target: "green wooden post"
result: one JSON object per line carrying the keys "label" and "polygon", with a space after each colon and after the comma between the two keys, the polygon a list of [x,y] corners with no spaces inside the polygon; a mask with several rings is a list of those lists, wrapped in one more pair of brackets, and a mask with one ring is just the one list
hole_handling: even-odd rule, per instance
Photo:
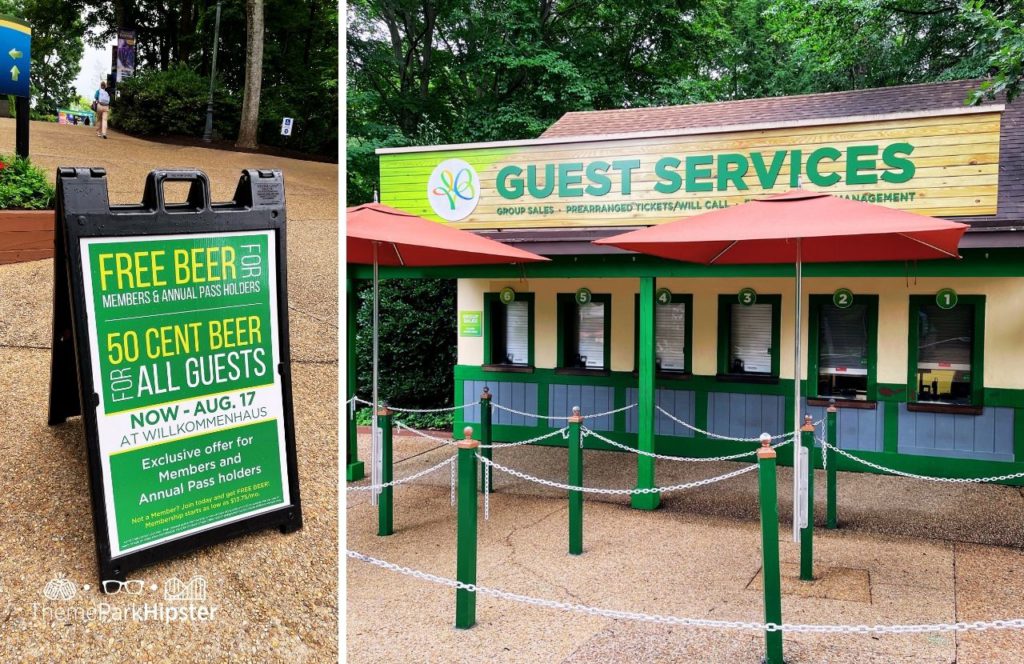
{"label": "green wooden post", "polygon": [[[640,282],[639,309],[638,425],[638,446],[640,450],[653,453],[655,449],[654,441],[655,355],[655,277],[641,277]],[[653,488],[655,484],[655,458],[644,455],[637,455],[637,488]],[[660,493],[631,494],[631,504],[634,508],[648,510],[656,509],[660,503]]]}
{"label": "green wooden post", "polygon": [[800,546],[801,550],[800,571],[800,579],[804,581],[813,581],[813,541],[814,519],[814,465],[813,461],[814,443],[814,428],[811,415],[805,415],[804,424],[801,428],[801,445],[807,452],[806,475],[805,479],[807,496],[807,525],[800,530]]}
{"label": "green wooden post", "polygon": [[[825,455],[827,470],[826,474],[827,488],[827,529],[837,529],[837,466],[838,456],[826,447]],[[837,439],[837,409],[833,399],[826,414],[826,441],[835,447]]]}
{"label": "green wooden post", "polygon": [[[568,420],[569,431],[568,448],[568,484],[574,486],[583,486],[583,453],[581,435],[581,427],[583,420],[578,406],[574,406],[572,415]],[[569,491],[569,553],[573,555],[580,555],[583,551],[583,491]]]}
{"label": "green wooden post", "polygon": [[[393,429],[392,422],[394,413],[384,406],[378,412],[378,423],[382,431],[381,440],[381,484],[387,484],[393,480]],[[393,487],[382,488],[378,500],[378,536],[388,536],[393,534]]]}
{"label": "green wooden post", "polygon": [[[457,443],[458,451],[457,465],[458,481],[457,524],[457,580],[466,584],[475,584],[477,577],[477,458],[478,443],[472,439],[473,427],[466,427],[464,431],[465,439]],[[475,625],[476,601],[476,593],[463,589],[456,589],[456,611],[455,628],[467,629]]]}
{"label": "green wooden post", "polygon": [[[761,519],[762,549],[762,572],[764,603],[765,623],[782,624],[778,508],[777,499],[776,452],[770,445],[771,439],[769,434],[763,433],[760,440],[762,446],[758,451],[759,500]],[[766,649],[765,664],[783,664],[782,632],[778,631],[765,631]]]}
{"label": "green wooden post", "polygon": [[[347,398],[350,402],[357,393],[356,318],[359,306],[356,283],[354,279],[346,279],[347,292],[346,297],[347,316],[346,327],[346,390]],[[345,408],[346,422],[346,478],[349,482],[361,480],[365,476],[364,463],[358,459],[358,449],[357,426],[354,414],[354,408],[350,406]]]}
{"label": "green wooden post", "polygon": [[[492,443],[492,395],[489,390],[489,388],[485,386],[480,397],[480,424],[481,428],[480,439],[480,455],[490,460],[492,456],[493,449],[489,447]],[[482,473],[481,482],[481,492],[489,493],[493,492],[493,473]]]}

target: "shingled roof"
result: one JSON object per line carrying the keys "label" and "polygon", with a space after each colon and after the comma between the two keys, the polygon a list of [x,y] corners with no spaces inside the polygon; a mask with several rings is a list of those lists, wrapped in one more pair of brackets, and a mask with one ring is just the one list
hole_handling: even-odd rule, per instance
{"label": "shingled roof", "polygon": [[[775,97],[689,105],[576,112],[566,113],[542,134],[542,138],[561,138],[695,129],[750,124],[962,108],[969,92],[977,86],[978,80],[957,81],[783,97]],[[1024,100],[1017,100],[1006,107],[1001,123],[998,210],[996,215],[955,219],[971,224],[976,230],[1024,226]]]}

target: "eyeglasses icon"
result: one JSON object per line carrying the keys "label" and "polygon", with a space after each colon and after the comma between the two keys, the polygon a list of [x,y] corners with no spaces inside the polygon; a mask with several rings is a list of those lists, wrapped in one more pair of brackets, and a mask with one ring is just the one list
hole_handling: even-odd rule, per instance
{"label": "eyeglasses icon", "polygon": [[115,580],[106,580],[102,581],[102,588],[105,594],[116,594],[122,591],[129,595],[141,595],[145,588],[144,580],[137,580],[122,581],[114,579]]}

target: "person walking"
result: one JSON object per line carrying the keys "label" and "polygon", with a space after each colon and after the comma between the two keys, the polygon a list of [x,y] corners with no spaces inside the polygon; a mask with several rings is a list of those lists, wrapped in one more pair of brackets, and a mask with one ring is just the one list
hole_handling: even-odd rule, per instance
{"label": "person walking", "polygon": [[97,120],[96,124],[97,132],[97,136],[106,139],[107,137],[107,124],[109,111],[110,97],[106,89],[107,85],[106,81],[101,81],[99,89],[96,90],[94,97],[93,109],[97,115]]}

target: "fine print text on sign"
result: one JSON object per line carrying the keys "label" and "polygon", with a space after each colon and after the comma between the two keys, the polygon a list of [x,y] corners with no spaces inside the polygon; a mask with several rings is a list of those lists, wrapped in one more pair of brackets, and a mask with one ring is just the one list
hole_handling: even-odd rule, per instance
{"label": "fine print text on sign", "polygon": [[[106,179],[100,169],[60,169],[58,179],[58,238],[50,421],[53,425],[81,411],[85,421],[101,579],[123,577],[127,570],[258,528],[277,526],[288,532],[301,527],[288,361],[285,281],[283,253],[284,213],[283,181],[276,171],[245,171],[233,203],[210,206],[208,179],[198,171],[158,171],[151,174],[142,206],[106,206]],[[166,207],[161,193],[164,180],[192,181],[187,203]],[[66,391],[77,358],[80,399]],[[62,277],[70,284],[71,302],[62,293]]]}

